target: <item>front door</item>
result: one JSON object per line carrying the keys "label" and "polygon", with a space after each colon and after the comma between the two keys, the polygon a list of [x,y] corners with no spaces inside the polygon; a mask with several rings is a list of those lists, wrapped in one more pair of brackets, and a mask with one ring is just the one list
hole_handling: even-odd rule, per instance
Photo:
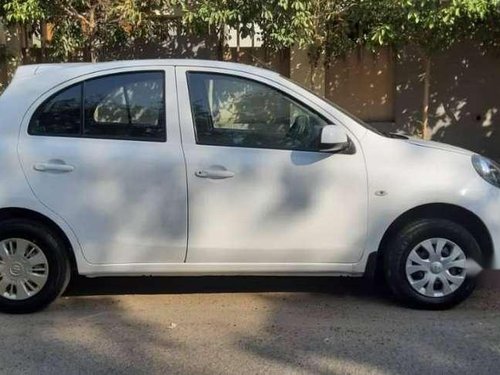
{"label": "front door", "polygon": [[187,201],[185,169],[180,140],[175,92],[174,68],[158,68],[123,71],[69,83],[38,103],[34,112],[29,114],[21,132],[19,149],[22,165],[32,189],[40,201],[64,219],[76,234],[88,263],[109,264],[184,262],[187,240]]}
{"label": "front door", "polygon": [[176,71],[178,86],[182,137],[187,166],[189,213],[188,262],[201,263],[349,263],[359,261],[363,250],[367,227],[367,180],[363,155],[354,136],[350,134],[353,146],[349,151],[334,154],[319,151],[319,137],[322,127],[332,122],[303,99],[295,98],[292,90],[273,81],[244,73],[213,69],[178,67]]}

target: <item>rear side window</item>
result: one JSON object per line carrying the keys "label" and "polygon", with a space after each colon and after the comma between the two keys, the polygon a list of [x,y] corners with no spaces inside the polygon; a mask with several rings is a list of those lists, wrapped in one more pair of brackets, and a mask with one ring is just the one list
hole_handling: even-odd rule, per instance
{"label": "rear side window", "polygon": [[81,103],[82,93],[82,85],[79,84],[65,89],[50,98],[37,109],[29,124],[29,134],[36,135],[80,135],[82,115]]}
{"label": "rear side window", "polygon": [[84,82],[84,100],[85,112],[84,135],[115,138],[126,138],[150,140],[161,140],[165,139],[163,74],[156,72],[115,75],[91,80]]}
{"label": "rear side window", "polygon": [[[165,141],[166,137],[165,124],[165,103],[164,76],[163,72],[140,72],[136,73],[117,74],[89,80],[60,92],[43,103],[35,113],[29,125],[29,134],[37,135],[72,136],[153,141]],[[72,111],[68,110],[67,97],[72,95]],[[50,111],[49,116],[43,114]]]}

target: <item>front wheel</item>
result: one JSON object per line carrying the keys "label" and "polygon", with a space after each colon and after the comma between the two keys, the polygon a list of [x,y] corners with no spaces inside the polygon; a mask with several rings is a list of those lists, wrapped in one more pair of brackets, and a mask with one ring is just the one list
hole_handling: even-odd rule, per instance
{"label": "front wheel", "polygon": [[36,311],[45,307],[49,304],[63,292],[69,281],[70,275],[70,266],[64,244],[59,237],[48,228],[38,223],[23,219],[14,219],[0,222],[0,311],[11,313],[27,313]]}
{"label": "front wheel", "polygon": [[471,294],[475,287],[475,275],[471,274],[469,265],[474,263],[481,264],[481,254],[479,246],[473,236],[461,225],[445,219],[422,219],[406,226],[390,241],[387,250],[384,255],[384,265],[386,278],[390,288],[397,298],[414,307],[437,309],[449,308],[463,301]]}

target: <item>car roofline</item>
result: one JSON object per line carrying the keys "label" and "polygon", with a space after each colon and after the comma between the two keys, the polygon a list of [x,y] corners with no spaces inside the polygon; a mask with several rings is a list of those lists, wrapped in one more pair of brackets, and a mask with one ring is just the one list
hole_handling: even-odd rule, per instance
{"label": "car roofline", "polygon": [[21,80],[26,80],[59,74],[63,71],[66,73],[73,71],[79,75],[84,75],[112,69],[154,66],[180,66],[185,67],[230,69],[235,71],[253,73],[261,76],[276,78],[279,74],[269,69],[231,62],[195,59],[140,59],[138,60],[122,60],[106,62],[90,63],[59,63],[35,64],[23,65],[18,68],[12,80],[12,83]]}

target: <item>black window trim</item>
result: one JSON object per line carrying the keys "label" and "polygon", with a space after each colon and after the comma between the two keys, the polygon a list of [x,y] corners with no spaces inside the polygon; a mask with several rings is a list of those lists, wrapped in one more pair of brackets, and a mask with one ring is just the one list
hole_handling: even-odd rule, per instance
{"label": "black window trim", "polygon": [[189,103],[193,125],[196,144],[204,146],[229,147],[233,148],[256,149],[261,149],[285,151],[297,152],[330,153],[321,150],[297,149],[262,146],[249,146],[241,145],[217,144],[201,143],[198,138],[196,123],[196,117],[191,104],[191,86],[189,82],[191,74],[206,74],[223,76],[228,77],[233,77],[246,80],[260,84],[278,92],[300,106],[313,113],[316,115],[328,124],[339,126],[339,125],[333,123],[320,113],[301,101],[291,95],[276,87],[255,79],[230,73],[215,72],[203,70],[187,70],[186,74],[189,98]]}
{"label": "black window trim", "polygon": [[[40,104],[36,108],[33,112],[28,123],[27,132],[30,136],[43,137],[77,138],[111,140],[118,140],[144,142],[150,142],[163,143],[167,142],[167,120],[166,75],[164,70],[138,70],[136,71],[126,71],[92,77],[69,85],[62,88],[48,97]],[[85,83],[94,80],[113,76],[131,74],[135,74],[136,73],[161,73],[162,77],[163,93],[163,123],[164,131],[162,139],[154,139],[138,137],[114,136],[89,135],[84,133],[85,125]],[[32,132],[30,125],[37,111],[46,103],[64,91],[80,84],[81,95],[80,93],[80,121],[81,121],[79,133],[71,134],[38,134]]]}

